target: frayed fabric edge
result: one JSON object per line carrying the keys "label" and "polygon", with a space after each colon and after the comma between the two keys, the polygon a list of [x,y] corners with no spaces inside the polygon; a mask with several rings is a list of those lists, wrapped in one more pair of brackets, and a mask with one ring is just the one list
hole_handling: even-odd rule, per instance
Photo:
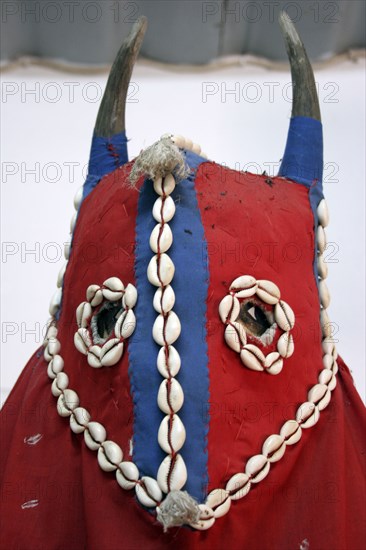
{"label": "frayed fabric edge", "polygon": [[129,177],[131,186],[135,187],[137,182],[141,176],[153,180],[165,177],[168,173],[172,173],[177,181],[185,179],[189,175],[190,170],[181,151],[173,142],[169,136],[163,136],[160,140],[144,150],[140,154],[135,160],[134,164]]}

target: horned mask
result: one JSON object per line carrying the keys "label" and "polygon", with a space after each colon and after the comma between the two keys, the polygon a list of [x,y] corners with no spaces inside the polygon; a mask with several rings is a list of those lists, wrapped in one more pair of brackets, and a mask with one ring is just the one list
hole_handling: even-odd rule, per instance
{"label": "horned mask", "polygon": [[[98,509],[111,537],[119,517],[139,548],[148,537],[170,537],[176,527],[180,528],[176,547],[216,548],[210,535],[226,540],[229,548],[270,548],[259,518],[270,517],[270,506],[287,515],[287,534],[282,533],[278,540],[291,540],[302,520],[296,506],[267,495],[288,483],[302,487],[301,478],[330,481],[329,463],[352,451],[346,446],[339,450],[330,410],[335,401],[340,416],[344,407],[337,383],[339,364],[327,309],[331,300],[326,283],[327,266],[323,259],[329,215],[322,191],[322,124],[313,73],[302,43],[289,17],[281,13],[280,24],[289,56],[294,91],[291,122],[280,171],[276,177],[235,171],[208,160],[197,143],[169,131],[128,163],[125,127],[125,104],[129,80],[147,25],[145,18],[138,20],[114,61],[95,125],[87,180],[76,196],[72,238],[65,250],[66,266],[61,270],[50,306],[51,319],[43,348],[31,359],[31,370],[41,373],[37,382],[29,382],[24,399],[47,402],[46,433],[55,438],[60,465],[56,465],[55,450],[42,450],[42,460],[67,480],[71,470],[88,484],[106,488],[91,505],[84,496],[84,513],[80,512],[79,495],[73,500],[78,522],[90,507]],[[283,252],[273,263],[263,257],[250,264],[243,259],[242,248],[274,244]],[[97,259],[81,253],[95,244],[99,252]],[[104,535],[98,535],[89,546],[98,548]],[[252,519],[240,529],[241,517],[248,517]],[[331,454],[327,459],[322,441]]]}

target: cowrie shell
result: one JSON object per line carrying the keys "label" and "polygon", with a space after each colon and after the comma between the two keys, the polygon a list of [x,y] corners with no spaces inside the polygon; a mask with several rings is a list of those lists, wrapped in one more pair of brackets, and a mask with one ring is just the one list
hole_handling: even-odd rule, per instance
{"label": "cowrie shell", "polygon": [[263,371],[264,369],[265,357],[262,351],[256,346],[252,344],[246,344],[240,353],[241,360],[246,367],[252,370],[257,371]]}
{"label": "cowrie shell", "polygon": [[64,243],[64,256],[66,260],[69,260],[71,251],[71,241],[67,241],[69,242]]}
{"label": "cowrie shell", "polygon": [[280,354],[283,358],[290,358],[294,351],[294,344],[293,337],[290,333],[286,332],[279,337],[279,338],[277,342],[277,349]]}
{"label": "cowrie shell", "polygon": [[126,461],[120,463],[116,472],[116,479],[118,483],[123,489],[128,490],[134,488],[139,478],[139,470],[133,462]]}
{"label": "cowrie shell", "polygon": [[57,326],[51,325],[49,326],[48,326],[45,337],[43,342],[43,346],[46,347],[50,339],[55,338],[57,337],[58,331],[56,327]]}
{"label": "cowrie shell", "polygon": [[246,343],[246,334],[244,329],[241,324],[236,322],[231,322],[233,323],[227,325],[225,329],[224,336],[226,342],[230,348],[239,353],[241,349]]}
{"label": "cowrie shell", "polygon": [[316,384],[309,390],[308,395],[308,401],[314,403],[318,408],[320,412],[325,409],[329,403],[331,398],[331,392],[328,387],[324,384]]}
{"label": "cowrie shell", "polygon": [[170,416],[165,416],[161,422],[158,432],[158,441],[161,448],[168,454],[181,449],[184,444],[186,437],[186,431],[184,426],[178,415],[176,414]]}
{"label": "cowrie shell", "polygon": [[64,361],[62,357],[57,354],[53,356],[53,357],[49,363],[47,369],[47,373],[49,377],[49,378],[54,379],[56,378],[57,374],[63,370],[64,366]]}
{"label": "cowrie shell", "polygon": [[155,507],[162,499],[162,493],[160,488],[156,480],[147,476],[141,477],[140,483],[136,484],[135,487],[136,496],[141,504],[147,507]]}
{"label": "cowrie shell", "polygon": [[57,410],[59,415],[63,417],[67,417],[71,415],[73,410],[79,406],[79,398],[76,392],[70,389],[65,389],[58,399],[57,404]]}
{"label": "cowrie shell", "polygon": [[123,352],[124,345],[123,342],[120,342],[119,338],[113,338],[106,342],[101,349],[100,359],[102,366],[110,366],[114,365],[121,359]]}
{"label": "cowrie shell", "polygon": [[57,338],[50,338],[48,341],[46,346],[44,350],[44,357],[47,362],[50,362],[54,356],[58,354],[61,348],[61,344]]}
{"label": "cowrie shell", "polygon": [[301,427],[297,421],[293,420],[288,420],[282,426],[280,431],[280,435],[284,438],[286,445],[291,445],[296,444],[300,440],[302,433]]}
{"label": "cowrie shell", "polygon": [[243,298],[252,296],[256,293],[258,285],[256,280],[253,276],[245,275],[237,278],[231,283],[230,287],[230,291],[234,291],[238,298]]}
{"label": "cowrie shell", "polygon": [[87,360],[89,365],[94,368],[98,368],[102,367],[102,364],[100,359],[101,353],[101,348],[96,345],[92,345],[88,350],[87,356]]}
{"label": "cowrie shell", "polygon": [[334,373],[333,374],[333,375],[329,383],[328,382],[328,387],[330,391],[333,391],[335,388],[337,384],[337,379]]}
{"label": "cowrie shell", "polygon": [[240,312],[240,302],[236,297],[231,295],[226,295],[221,301],[219,305],[219,314],[221,319],[224,324],[228,318],[231,321],[236,321]]}
{"label": "cowrie shell", "polygon": [[70,233],[73,233],[76,223],[77,216],[77,212],[75,212],[72,217],[70,223]]}
{"label": "cowrie shell", "polygon": [[74,206],[75,210],[78,210],[82,201],[83,193],[83,184],[77,191],[75,194],[74,199]]}
{"label": "cowrie shell", "polygon": [[59,309],[60,307],[61,302],[62,298],[62,290],[61,288],[57,288],[50,302],[49,308],[49,312],[52,317],[54,317]]}
{"label": "cowrie shell", "polygon": [[216,519],[225,515],[229,511],[231,504],[231,499],[228,491],[223,489],[215,489],[209,493],[206,499],[205,504],[213,510]]}
{"label": "cowrie shell", "polygon": [[97,458],[99,465],[101,469],[107,472],[116,471],[118,464],[123,460],[123,454],[122,450],[115,442],[107,440],[102,443],[98,450]]}
{"label": "cowrie shell", "polygon": [[333,326],[325,309],[320,310],[320,320],[322,331],[323,334],[325,338],[331,338],[332,336],[333,330]]}
{"label": "cowrie shell", "polygon": [[278,352],[271,352],[265,357],[265,361],[264,364],[266,372],[267,372],[273,375],[276,375],[280,373],[283,367],[283,360]]}
{"label": "cowrie shell", "polygon": [[318,382],[327,386],[330,391],[334,390],[336,386],[336,378],[334,374],[332,369],[324,368],[320,373],[318,377]]}
{"label": "cowrie shell", "polygon": [[319,291],[320,299],[321,303],[324,308],[328,308],[330,303],[330,294],[327,286],[325,281],[321,280],[319,283]]}
{"label": "cowrie shell", "polygon": [[326,236],[324,229],[321,225],[318,225],[317,230],[317,238],[316,236],[318,250],[321,255],[325,250],[327,245],[327,241]]}
{"label": "cowrie shell", "polygon": [[91,306],[89,302],[82,302],[78,307],[76,311],[76,320],[79,327],[80,328],[85,328],[88,326],[91,316],[92,318],[93,311]]}
{"label": "cowrie shell", "polygon": [[81,407],[76,407],[70,417],[70,427],[73,432],[77,434],[82,433],[85,429],[91,418],[89,412],[85,408]]}
{"label": "cowrie shell", "polygon": [[230,494],[231,500],[238,500],[246,496],[250,490],[251,484],[250,477],[245,473],[238,473],[233,476],[229,480],[226,485],[226,489]]}
{"label": "cowrie shell", "polygon": [[92,284],[94,285],[90,285],[87,289],[86,296],[88,302],[90,302],[91,306],[95,307],[101,304],[103,300],[103,295],[102,291],[98,285]]}
{"label": "cowrie shell", "polygon": [[319,222],[322,227],[327,227],[329,223],[329,214],[327,206],[325,199],[322,199],[319,204],[317,208],[317,214]]}
{"label": "cowrie shell", "polygon": [[198,507],[200,510],[200,517],[198,521],[194,523],[193,521],[190,525],[194,528],[198,530],[206,530],[210,528],[214,524],[215,520],[215,516],[213,510],[206,505],[204,504],[199,504]]}
{"label": "cowrie shell", "polygon": [[157,367],[161,375],[166,378],[175,377],[178,373],[180,369],[181,363],[180,355],[174,347],[175,346],[170,345],[166,350],[165,346],[160,349],[158,354],[157,361]]}
{"label": "cowrie shell", "polygon": [[170,311],[174,307],[175,301],[175,294],[173,288],[169,285],[163,288],[159,287],[156,291],[153,300],[153,306],[155,310],[159,313],[166,313]]}
{"label": "cowrie shell", "polygon": [[163,225],[159,223],[154,228],[150,236],[149,244],[151,249],[154,253],[159,253],[157,252],[163,253],[167,251],[171,246],[173,242],[173,235],[170,226],[166,223]]}
{"label": "cowrie shell", "polygon": [[333,338],[326,338],[322,340],[322,349],[325,354],[327,354],[332,355],[336,360],[338,356],[338,355]]}
{"label": "cowrie shell", "polygon": [[164,493],[168,493],[168,491],[179,490],[184,486],[187,480],[187,469],[184,461],[181,455],[178,454],[173,457],[169,455],[163,460],[158,470],[157,479],[159,486]]}
{"label": "cowrie shell", "polygon": [[127,312],[123,312],[118,319],[115,326],[115,336],[118,338],[122,338],[126,339],[130,337],[133,333],[136,327],[136,318],[134,313],[132,309],[127,310]]}
{"label": "cowrie shell", "polygon": [[193,143],[191,150],[194,153],[198,155],[201,153],[201,148],[199,144],[195,143]]}
{"label": "cowrie shell", "polygon": [[90,450],[97,451],[102,443],[106,440],[107,435],[104,426],[97,422],[91,421],[93,422],[89,422],[84,432],[84,439],[87,446]]}
{"label": "cowrie shell", "polygon": [[60,288],[62,287],[63,283],[64,277],[68,263],[67,261],[61,268],[58,274],[57,281],[57,287]]}
{"label": "cowrie shell", "polygon": [[154,323],[152,332],[155,342],[161,346],[173,344],[179,337],[181,330],[181,324],[179,318],[173,311],[169,311],[164,317],[162,314],[158,315]]}
{"label": "cowrie shell", "polygon": [[175,185],[176,185],[175,180],[172,174],[168,174],[163,178],[159,177],[154,180],[154,184],[153,184],[155,192],[160,196],[169,195],[174,191]]}
{"label": "cowrie shell", "polygon": [[122,298],[124,289],[124,286],[121,280],[116,277],[112,277],[103,282],[103,286],[102,293],[105,299],[112,301],[116,301]]}
{"label": "cowrie shell", "polygon": [[283,456],[285,452],[286,448],[286,444],[283,436],[277,434],[273,434],[268,437],[263,444],[262,449],[262,453],[268,460],[271,463],[279,461]]}
{"label": "cowrie shell", "polygon": [[63,372],[59,372],[54,379],[51,386],[51,390],[53,397],[57,397],[61,395],[63,391],[65,391],[68,386],[69,382],[69,379],[67,374]]}
{"label": "cowrie shell", "polygon": [[270,467],[270,463],[265,455],[260,454],[251,457],[248,461],[245,468],[245,473],[251,477],[251,483],[258,483],[266,477],[269,472]]}
{"label": "cowrie shell", "polygon": [[159,223],[164,220],[165,222],[169,222],[173,218],[175,214],[176,208],[174,201],[170,195],[164,198],[160,197],[155,201],[152,212],[154,219]]}
{"label": "cowrie shell", "polygon": [[334,364],[336,361],[336,360],[333,355],[328,354],[330,353],[325,353],[322,358],[322,361],[324,369],[328,369],[332,371],[333,369]]}
{"label": "cowrie shell", "polygon": [[192,150],[193,145],[193,141],[189,138],[185,138],[185,148],[188,150]]}
{"label": "cowrie shell", "polygon": [[86,355],[88,351],[88,348],[92,345],[92,341],[88,331],[86,328],[79,328],[77,332],[75,333],[74,338],[74,343],[79,352]]}
{"label": "cowrie shell", "polygon": [[319,419],[320,415],[318,407],[314,403],[310,402],[304,402],[297,410],[296,415],[296,419],[299,424],[301,424],[301,428],[304,429],[309,428],[315,425]]}
{"label": "cowrie shell", "polygon": [[318,274],[321,279],[326,279],[328,275],[328,267],[324,260],[323,255],[319,255],[317,259],[317,264]]}
{"label": "cowrie shell", "polygon": [[137,290],[135,286],[129,283],[125,289],[125,292],[123,298],[123,305],[124,307],[133,308],[136,304],[138,295]]}
{"label": "cowrie shell", "polygon": [[150,261],[147,270],[147,274],[149,282],[153,285],[158,287],[165,286],[170,284],[174,276],[175,268],[174,264],[170,258],[167,254],[164,253],[160,255],[159,266],[158,263],[158,256],[156,255],[153,256]]}
{"label": "cowrie shell", "polygon": [[331,380],[333,376],[332,370],[325,368],[320,373],[318,377],[318,382],[321,384],[328,385]]}
{"label": "cowrie shell", "polygon": [[277,324],[283,331],[288,331],[294,328],[295,322],[295,315],[292,309],[285,301],[279,300],[279,302],[275,305],[274,310],[274,314],[275,320]]}
{"label": "cowrie shell", "polygon": [[280,291],[278,287],[273,282],[266,280],[257,280],[258,287],[256,293],[259,298],[264,302],[270,305],[274,305],[277,304],[280,298]]}
{"label": "cowrie shell", "polygon": [[171,139],[176,146],[183,149],[186,147],[186,141],[184,137],[180,135],[174,135]]}
{"label": "cowrie shell", "polygon": [[164,413],[168,414],[172,412],[176,413],[180,410],[183,404],[184,400],[184,394],[181,386],[178,381],[174,377],[170,380],[164,379],[160,385],[157,398],[157,402],[159,407]]}

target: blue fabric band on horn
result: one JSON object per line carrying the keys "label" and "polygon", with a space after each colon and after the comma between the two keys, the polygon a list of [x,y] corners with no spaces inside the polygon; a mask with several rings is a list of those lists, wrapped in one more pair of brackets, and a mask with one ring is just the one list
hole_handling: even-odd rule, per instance
{"label": "blue fabric band on horn", "polygon": [[89,158],[88,175],[84,184],[83,193],[83,200],[94,188],[98,184],[102,177],[128,162],[127,139],[124,131],[109,138],[93,136]]}
{"label": "blue fabric band on horn", "polygon": [[[90,151],[87,177],[83,186],[83,194],[79,209],[83,201],[96,186],[103,177],[128,162],[127,139],[124,131],[109,138],[93,136]],[[60,316],[62,308],[62,302],[56,316],[56,320]],[[72,233],[70,255],[71,255],[73,247],[73,235]]]}
{"label": "blue fabric band on horn", "polygon": [[309,199],[314,219],[314,255],[313,270],[316,283],[319,285],[319,278],[317,262],[317,253],[316,230],[318,226],[318,221],[317,208],[320,201],[324,198],[322,186],[323,168],[323,139],[322,126],[321,122],[311,118],[305,117],[293,117],[290,122],[285,152],[278,175],[282,176],[309,187]]}
{"label": "blue fabric band on horn", "polygon": [[[171,284],[176,298],[173,310],[179,317],[181,324],[181,334],[173,345],[181,357],[181,368],[175,379],[184,387],[185,401],[181,410],[177,413],[184,425],[189,446],[184,445],[180,451],[188,470],[188,480],[184,488],[202,503],[208,482],[207,463],[207,447],[209,388],[208,365],[206,334],[206,304],[208,288],[208,269],[205,237],[194,185],[194,174],[177,184],[171,196],[176,204],[176,214],[169,224],[174,234],[174,243],[167,253],[175,263],[175,274]],[[138,300],[134,310],[137,322],[136,329],[129,342],[129,372],[134,405],[133,457],[142,475],[156,477],[158,469],[166,454],[160,447],[157,438],[159,426],[165,415],[157,406],[158,389],[163,380],[157,368],[157,358],[160,347],[152,338],[152,327],[158,314],[153,308],[153,299],[156,289],[147,279],[147,267],[153,255],[149,245],[149,237],[156,223],[152,216],[152,208],[157,196],[153,189],[152,181],[146,180],[140,192],[136,230],[135,268]],[[205,160],[197,155],[187,152],[186,159],[191,169],[195,169]]]}
{"label": "blue fabric band on horn", "polygon": [[279,172],[279,176],[283,176],[309,186],[313,185],[315,182],[319,182],[321,187],[323,168],[323,143],[322,126],[321,122],[311,118],[305,117],[293,117],[290,122],[286,146]]}

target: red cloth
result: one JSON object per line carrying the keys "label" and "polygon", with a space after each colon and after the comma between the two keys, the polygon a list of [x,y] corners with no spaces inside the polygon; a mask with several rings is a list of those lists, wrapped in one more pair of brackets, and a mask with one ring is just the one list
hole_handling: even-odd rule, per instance
{"label": "red cloth", "polygon": [[[165,534],[153,515],[141,509],[132,492],[125,492],[117,484],[113,475],[99,469],[95,454],[84,445],[83,436],[72,434],[67,419],[58,416],[42,349],[30,360],[3,408],[1,444],[1,548],[23,550],[83,549],[101,550],[160,549],[202,549],[297,550],[302,545],[310,550],[360,550],[364,548],[364,437],[365,412],[347,367],[339,358],[338,383],[329,406],[323,411],[316,426],[304,431],[299,443],[286,449],[285,457],[272,466],[267,477],[250,491],[247,497],[232,503],[229,513],[204,532],[174,528]],[[264,177],[238,173],[206,162],[196,174],[196,189],[208,247],[210,273],[207,320],[210,385],[210,417],[208,439],[209,490],[224,486],[230,476],[243,470],[248,457],[261,452],[262,443],[269,434],[277,433],[285,420],[294,418],[297,407],[304,401],[322,366],[319,332],[319,302],[312,268],[314,229],[307,188],[276,177],[270,187]],[[106,425],[108,436],[123,448],[125,459],[129,460],[129,440],[132,435],[133,405],[129,385],[127,352],[117,368],[92,370],[73,346],[76,307],[84,298],[87,286],[118,274],[122,281],[134,283],[134,262],[133,251],[138,192],[124,187],[130,164],[105,178],[83,203],[74,236],[74,248],[66,274],[59,337],[71,388],[77,391],[82,405],[90,411],[93,419]],[[276,377],[243,368],[238,356],[223,342],[223,326],[218,318],[218,304],[225,295],[232,280],[243,273],[274,281],[296,314],[295,354],[285,361],[282,372]],[[302,252],[297,260],[293,261],[296,250]],[[208,404],[202,404],[204,415]]]}

